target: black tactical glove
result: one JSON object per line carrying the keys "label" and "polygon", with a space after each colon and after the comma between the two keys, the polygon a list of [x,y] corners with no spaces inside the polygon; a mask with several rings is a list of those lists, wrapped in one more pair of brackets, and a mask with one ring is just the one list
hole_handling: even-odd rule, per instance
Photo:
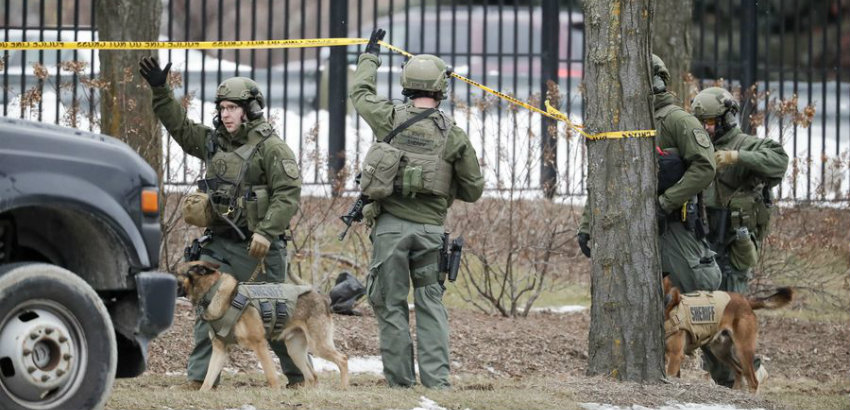
{"label": "black tactical glove", "polygon": [[385,37],[386,31],[377,27],[372,33],[370,38],[364,50],[365,53],[370,53],[377,56],[380,51],[380,45],[377,43]]}
{"label": "black tactical glove", "polygon": [[146,80],[151,87],[157,87],[165,85],[170,70],[171,64],[169,61],[164,70],[160,68],[159,64],[154,57],[145,57],[139,63],[140,67],[139,72],[142,77]]}
{"label": "black tactical glove", "polygon": [[586,257],[591,258],[591,250],[589,244],[590,234],[581,232],[583,233],[578,233],[577,238],[580,247],[582,252]]}

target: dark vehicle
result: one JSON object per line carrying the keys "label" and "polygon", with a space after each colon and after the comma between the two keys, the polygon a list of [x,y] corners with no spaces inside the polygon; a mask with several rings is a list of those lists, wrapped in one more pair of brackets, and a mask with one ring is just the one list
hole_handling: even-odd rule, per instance
{"label": "dark vehicle", "polygon": [[115,377],[134,377],[145,371],[148,342],[171,325],[176,297],[176,279],[171,275],[154,271],[158,265],[161,234],[159,222],[157,176],[153,169],[126,144],[110,137],[52,125],[0,117],[0,407],[4,409],[90,409],[104,407]]}

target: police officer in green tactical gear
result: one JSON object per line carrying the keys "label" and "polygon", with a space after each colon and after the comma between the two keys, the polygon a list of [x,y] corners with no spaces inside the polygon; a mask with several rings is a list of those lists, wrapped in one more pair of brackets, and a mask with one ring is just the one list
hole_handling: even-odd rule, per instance
{"label": "police officer in green tactical gear", "polygon": [[[709,186],[715,174],[714,151],[709,136],[697,119],[676,104],[674,95],[665,89],[670,75],[663,61],[658,56],[652,55],[654,115],[657,134],[656,144],[665,156],[678,156],[680,167],[667,167],[662,160],[659,170],[659,180],[673,180],[674,184],[659,184],[656,211],[659,222],[659,251],[661,258],[663,275],[670,277],[674,285],[684,293],[701,290],[715,290],[720,286],[721,273],[710,248],[700,229],[702,221],[686,219],[698,217],[699,212],[682,212],[683,209],[696,209],[698,194]],[[586,205],[582,218],[577,239],[585,256],[590,256],[590,210]]]}
{"label": "police officer in green tactical gear", "polygon": [[[727,90],[713,86],[700,92],[693,100],[692,107],[695,115],[702,123],[714,143],[717,171],[713,182],[707,189],[705,195],[708,211],[710,243],[715,252],[723,275],[720,290],[747,294],[753,266],[757,263],[759,250],[768,231],[771,208],[770,189],[781,182],[789,163],[789,157],[780,144],[769,138],[760,138],[745,134],[738,126],[736,117],[740,105]],[[734,381],[734,373],[724,366],[705,363],[716,383],[731,387]],[[758,376],[764,377],[765,371],[757,362]]]}
{"label": "police officer in green tactical gear", "polygon": [[484,184],[476,154],[466,134],[443,112],[437,108],[446,95],[448,76],[446,64],[434,55],[419,55],[410,59],[404,66],[401,78],[402,92],[410,101],[399,105],[376,95],[376,72],[381,63],[378,54],[385,30],[375,29],[363,53],[359,58],[350,97],[357,112],[369,125],[377,138],[364,159],[360,179],[361,191],[373,201],[363,209],[364,218],[372,225],[370,237],[373,251],[367,283],[367,297],[377,317],[384,373],[389,385],[395,387],[412,387],[416,382],[414,371],[414,351],[409,329],[408,293],[412,281],[416,317],[417,353],[421,383],[428,388],[449,388],[449,333],[447,312],[442,302],[445,278],[440,276],[439,259],[444,222],[448,208],[455,199],[472,203],[481,196]]}
{"label": "police officer in green tactical gear", "polygon": [[[298,166],[292,151],[263,117],[264,99],[255,82],[245,77],[230,78],[220,84],[215,96],[216,110],[213,129],[194,122],[188,118],[185,110],[174,97],[166,82],[171,64],[162,69],[154,58],[145,58],[140,63],[140,73],[151,86],[154,112],[170,134],[187,153],[206,162],[206,178],[199,181],[199,191],[183,203],[198,203],[199,207],[184,206],[184,219],[189,223],[206,228],[203,236],[187,249],[187,260],[203,260],[219,264],[221,271],[233,274],[239,281],[284,282],[287,270],[285,232],[299,205],[301,183]],[[198,388],[204,379],[212,352],[209,324],[196,318],[194,329],[195,345],[187,364],[188,388]],[[290,386],[303,384],[303,376],[289,357],[283,342],[272,342],[271,347],[279,357]],[[196,197],[204,198],[194,202],[189,201]]]}

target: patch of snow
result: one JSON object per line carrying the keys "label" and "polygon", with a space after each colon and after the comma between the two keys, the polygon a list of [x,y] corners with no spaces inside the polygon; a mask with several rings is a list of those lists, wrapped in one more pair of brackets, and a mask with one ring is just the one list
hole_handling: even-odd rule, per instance
{"label": "patch of snow", "polygon": [[546,312],[563,314],[564,313],[577,313],[583,311],[587,309],[587,307],[578,305],[566,305],[562,306],[539,307],[531,309],[532,312]]}
{"label": "patch of snow", "polygon": [[[382,361],[380,356],[367,356],[363,357],[350,357],[348,363],[349,373],[370,373],[379,375],[383,374],[383,368]],[[314,369],[318,372],[326,372],[330,371],[334,372],[338,372],[337,366],[333,363],[323,359],[314,356],[312,357]]]}
{"label": "patch of snow", "polygon": [[424,396],[420,396],[420,402],[419,406],[412,409],[413,410],[446,410],[446,408],[440,406],[434,401]]}

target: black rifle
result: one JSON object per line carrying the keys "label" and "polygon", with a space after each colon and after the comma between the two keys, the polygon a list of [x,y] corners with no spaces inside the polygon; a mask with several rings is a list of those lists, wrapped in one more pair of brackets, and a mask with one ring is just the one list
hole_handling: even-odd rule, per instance
{"label": "black rifle", "polygon": [[346,214],[339,217],[346,226],[343,232],[339,234],[338,238],[341,242],[345,237],[353,222],[359,222],[363,220],[363,210],[364,206],[372,202],[365,195],[360,195],[356,201],[352,205]]}
{"label": "black rifle", "polygon": [[762,189],[763,203],[764,201],[765,207],[769,208],[773,207],[774,203],[772,196],[772,192],[770,187],[766,184],[765,184]]}
{"label": "black rifle", "polygon": [[722,208],[707,208],[708,216],[711,226],[708,239],[712,247],[716,252],[725,247],[726,232],[729,224],[730,214],[729,210]]}
{"label": "black rifle", "polygon": [[197,184],[198,188],[201,192],[207,193],[212,192],[218,189],[219,181],[217,178],[207,178],[205,179],[201,179],[197,180]]}
{"label": "black rifle", "polygon": [[200,247],[207,242],[212,239],[210,234],[206,234],[198,238],[194,239],[189,246],[184,247],[184,261],[188,262],[200,260],[201,255],[205,253],[210,254],[211,252]]}
{"label": "black rifle", "polygon": [[692,232],[696,232],[696,230],[698,223],[698,215],[697,200],[696,195],[686,202],[685,209],[685,218],[684,222],[687,229]]}

